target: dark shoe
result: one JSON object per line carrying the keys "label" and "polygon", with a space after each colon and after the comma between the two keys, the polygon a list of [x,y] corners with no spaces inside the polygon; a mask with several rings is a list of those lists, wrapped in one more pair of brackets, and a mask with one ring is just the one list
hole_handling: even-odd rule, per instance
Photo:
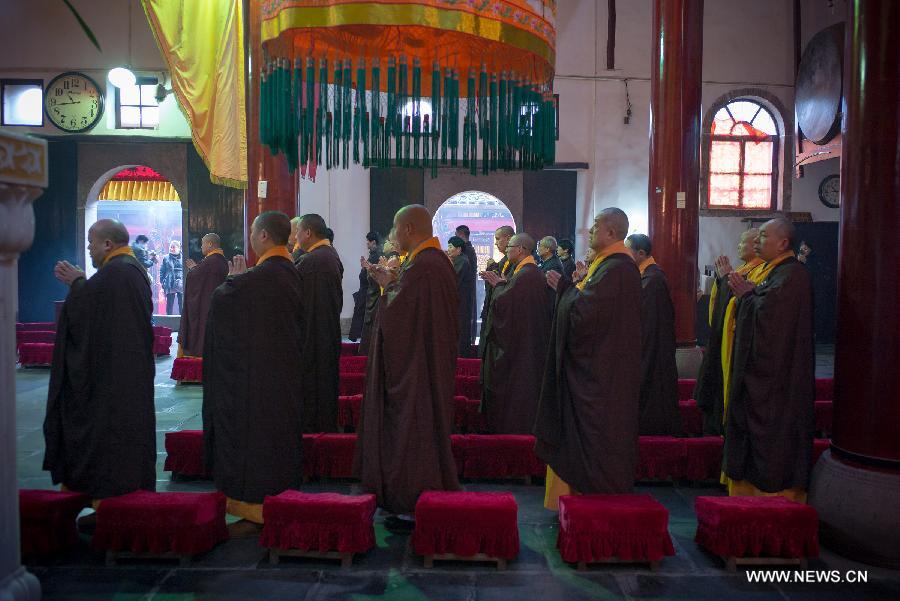
{"label": "dark shoe", "polygon": [[247,538],[251,538],[259,535],[264,525],[243,519],[226,526],[230,537],[234,539]]}
{"label": "dark shoe", "polygon": [[395,534],[409,534],[413,532],[415,528],[415,520],[405,519],[396,516],[388,516],[385,520],[384,525],[387,530]]}
{"label": "dark shoe", "polygon": [[76,523],[78,532],[87,535],[93,535],[96,528],[97,516],[96,512],[92,512],[77,519]]}

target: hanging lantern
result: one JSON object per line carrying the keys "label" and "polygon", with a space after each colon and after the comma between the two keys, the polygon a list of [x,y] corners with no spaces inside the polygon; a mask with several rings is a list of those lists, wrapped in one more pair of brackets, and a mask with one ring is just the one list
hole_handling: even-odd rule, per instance
{"label": "hanging lantern", "polygon": [[261,37],[265,61],[260,73],[260,139],[275,153],[284,153],[290,169],[313,177],[317,167],[346,169],[351,163],[381,167],[412,167],[428,169],[434,178],[440,165],[463,166],[476,175],[480,157],[482,174],[493,170],[538,169],[553,162],[556,114],[552,85],[555,56],[555,0],[400,0],[390,3],[349,0],[267,0],[262,3]]}

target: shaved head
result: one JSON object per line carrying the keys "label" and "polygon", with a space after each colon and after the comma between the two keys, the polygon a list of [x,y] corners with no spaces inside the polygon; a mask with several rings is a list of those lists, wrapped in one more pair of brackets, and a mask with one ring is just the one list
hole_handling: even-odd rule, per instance
{"label": "shaved head", "polygon": [[755,246],[756,254],[765,261],[772,261],[782,254],[791,251],[793,247],[796,235],[795,227],[790,221],[784,218],[777,218],[766,222],[761,226],[758,238],[756,239]]}
{"label": "shaved head", "polygon": [[111,241],[115,247],[127,245],[130,237],[126,228],[120,221],[112,219],[103,219],[96,222],[90,229],[94,234],[98,241]]}
{"label": "shaved head", "polygon": [[784,218],[776,218],[767,222],[764,226],[767,230],[768,235],[787,240],[791,248],[794,245],[796,236],[796,228],[790,221]]}
{"label": "shaved head", "polygon": [[510,240],[510,245],[515,246],[519,245],[529,254],[535,250],[536,244],[533,237],[526,233],[520,233],[513,236]]}
{"label": "shaved head", "polygon": [[751,228],[741,233],[738,245],[738,255],[740,259],[746,263],[753,260],[756,256],[755,243],[759,235],[759,230],[756,228]]}
{"label": "shaved head", "polygon": [[286,245],[290,232],[290,224],[289,220],[285,214],[277,211],[266,211],[257,216],[254,222],[256,224],[259,231],[266,231],[268,236],[275,245]]}
{"label": "shaved head", "polygon": [[217,234],[213,233],[209,233],[202,237],[202,242],[207,244],[213,249],[221,249],[221,239]]}
{"label": "shaved head", "polygon": [[401,252],[410,252],[423,242],[433,237],[432,216],[425,206],[416,204],[403,207],[395,214],[394,223],[395,235]]}
{"label": "shaved head", "polygon": [[618,240],[624,240],[628,234],[629,226],[629,221],[625,212],[618,208],[612,207],[601,211],[597,217],[597,222],[601,221],[614,231]]}
{"label": "shaved head", "polygon": [[511,237],[515,235],[515,231],[512,227],[508,225],[504,225],[496,229],[495,234],[503,236]]}

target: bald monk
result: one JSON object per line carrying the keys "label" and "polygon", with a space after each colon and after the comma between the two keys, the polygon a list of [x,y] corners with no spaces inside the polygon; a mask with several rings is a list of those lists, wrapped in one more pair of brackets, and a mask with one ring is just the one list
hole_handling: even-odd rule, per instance
{"label": "bald monk", "polygon": [[683,433],[678,403],[678,376],[675,358],[675,314],[665,274],[652,257],[652,245],[649,237],[642,234],[632,234],[625,242],[641,275],[642,292],[641,297],[641,387],[639,411],[639,435],[679,436]]}
{"label": "bald monk", "polygon": [[[709,338],[699,371],[694,393],[694,397],[703,414],[703,435],[708,436],[722,436],[724,432],[724,410],[723,355],[728,357],[729,371],[733,335],[732,331],[727,338],[723,338],[726,310],[732,305],[731,313],[733,317],[733,295],[727,283],[728,276],[733,270],[745,277],[764,263],[756,254],[755,244],[759,229],[751,228],[741,234],[738,244],[738,256],[743,264],[734,270],[727,256],[719,256],[715,262],[716,273],[710,297],[708,321],[710,328]],[[723,343],[727,340],[724,350]]]}
{"label": "bald monk", "polygon": [[[499,262],[489,259],[485,271],[478,273],[483,280],[486,272],[493,272],[504,277],[509,267],[506,254],[509,241],[515,233],[514,229],[510,226],[501,226],[495,230],[494,240],[495,246],[503,255]],[[481,316],[481,327],[479,337],[479,353],[484,349],[480,342],[484,337],[484,330],[489,310],[493,292],[493,288],[487,280],[484,280],[485,284],[485,295],[482,307]]]}
{"label": "bald monk", "polygon": [[291,232],[288,239],[287,248],[291,254],[292,260],[295,264],[304,253],[297,240],[301,218],[300,215],[291,219]]}
{"label": "bald monk", "polygon": [[304,299],[304,332],[306,337],[302,354],[301,373],[306,389],[304,399],[304,432],[333,432],[337,430],[339,379],[339,364],[341,349],[341,333],[340,318],[343,302],[342,279],[344,270],[340,258],[327,237],[328,231],[323,218],[316,214],[308,214],[301,217],[296,241],[305,253],[294,263],[302,279]]}
{"label": "bald monk", "polygon": [[535,429],[537,455],[548,464],[546,508],[556,509],[559,494],[582,493],[629,493],[633,487],[637,449],[641,359],[640,326],[641,285],[639,272],[624,241],[628,231],[628,218],[619,208],[608,208],[599,213],[590,232],[590,244],[595,256],[582,280],[575,286],[555,272],[547,273],[548,284],[557,290],[558,299]]}
{"label": "bald monk", "polygon": [[97,500],[139,490],[155,490],[156,441],[154,397],[155,364],[152,349],[153,344],[151,291],[145,268],[138,262],[129,246],[129,233],[121,222],[105,219],[96,222],[88,231],[88,249],[93,266],[99,270],[87,280],[81,269],[65,261],[56,264],[53,275],[70,288],[59,318],[43,428],[46,446],[43,468],[50,472],[53,482],[71,490],[85,493]]}
{"label": "bald monk", "polygon": [[231,529],[234,536],[253,534],[262,522],[263,497],[301,486],[302,477],[302,411],[304,384],[300,368],[304,344],[302,283],[286,246],[291,227],[287,215],[269,210],[259,215],[251,225],[250,242],[254,252],[259,258],[256,266],[248,270],[243,256],[236,255],[230,263],[228,279],[213,293],[205,336],[202,416],[207,467],[212,471],[217,489],[227,496],[227,512],[244,519]]}
{"label": "bald monk", "polygon": [[497,434],[531,434],[534,426],[554,308],[555,298],[547,295],[548,286],[545,275],[531,256],[535,248],[535,240],[525,232],[512,237],[507,248],[507,257],[511,267],[505,279],[493,272],[487,272],[483,277],[493,286],[494,294],[486,323],[481,377],[483,386],[482,411],[486,416],[488,431]]}
{"label": "bald monk", "polygon": [[757,254],[765,263],[757,284],[736,273],[729,274],[728,282],[737,300],[732,370],[727,407],[724,462],[729,494],[735,496],[781,495],[796,501],[805,502],[811,467],[814,432],[815,373],[811,283],[808,270],[794,255],[795,229],[784,217],[767,221],[761,228],[755,245]]}
{"label": "bald monk", "polygon": [[396,515],[386,522],[386,527],[399,531],[411,530],[411,516],[420,493],[426,490],[459,490],[459,485],[450,443],[454,412],[453,401],[458,330],[458,300],[456,275],[437,238],[433,237],[431,215],[423,205],[408,205],[396,213],[394,223],[400,253],[409,253],[398,273],[386,266],[367,266],[384,292],[380,299],[367,368],[366,387],[359,426],[355,471],[360,475],[363,489],[376,494],[379,506]]}
{"label": "bald monk", "polygon": [[184,302],[178,336],[179,350],[183,355],[194,357],[202,357],[206,323],[211,298],[215,289],[224,282],[228,274],[228,262],[222,250],[220,237],[214,233],[207,233],[201,240],[201,250],[204,256],[199,265],[190,259],[186,260],[187,274],[185,282]]}

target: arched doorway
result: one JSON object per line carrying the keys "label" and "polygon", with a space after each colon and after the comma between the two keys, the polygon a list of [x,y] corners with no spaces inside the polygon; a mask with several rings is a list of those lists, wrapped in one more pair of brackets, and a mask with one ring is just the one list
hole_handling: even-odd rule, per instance
{"label": "arched doorway", "polygon": [[[470,228],[470,239],[478,258],[477,272],[483,271],[489,258],[499,261],[502,257],[494,244],[494,233],[497,228],[507,225],[517,229],[512,213],[503,201],[488,193],[475,190],[470,190],[453,195],[442,203],[433,217],[433,228],[442,245],[446,245],[447,240],[455,234],[455,229],[462,224]],[[483,285],[476,285],[476,307],[480,316],[485,294]]]}
{"label": "arched doorway", "polygon": [[[184,279],[184,260],[187,255],[182,249],[182,203],[177,191],[167,178],[150,167],[141,165],[128,165],[111,170],[94,185],[85,207],[85,240],[91,224],[100,219],[116,219],[122,222],[128,230],[132,247],[139,241],[146,244],[146,265],[151,281],[153,313],[157,315],[180,314]],[[86,255],[85,262],[89,275],[95,271]]]}

